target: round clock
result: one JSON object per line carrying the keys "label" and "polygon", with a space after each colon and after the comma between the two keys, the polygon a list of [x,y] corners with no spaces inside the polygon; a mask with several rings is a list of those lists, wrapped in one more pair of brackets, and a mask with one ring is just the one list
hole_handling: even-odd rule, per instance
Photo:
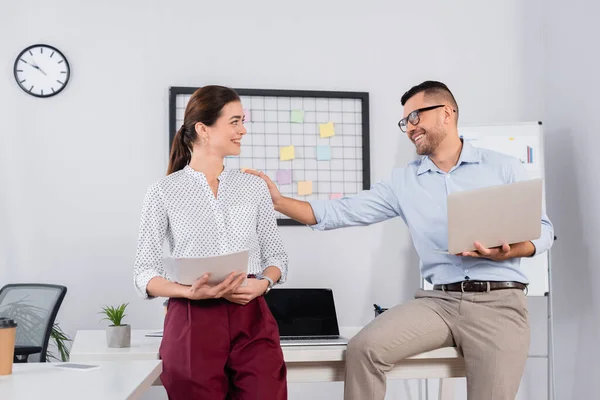
{"label": "round clock", "polygon": [[43,44],[37,44],[28,47],[22,51],[16,59],[14,65],[14,76],[21,89],[32,96],[45,98],[53,96],[59,93],[64,89],[68,82],[70,77],[70,66],[65,56],[57,49],[51,46]]}

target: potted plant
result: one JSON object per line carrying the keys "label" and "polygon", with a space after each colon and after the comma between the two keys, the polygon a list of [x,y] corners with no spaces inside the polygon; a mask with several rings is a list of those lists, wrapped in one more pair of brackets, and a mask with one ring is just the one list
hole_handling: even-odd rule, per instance
{"label": "potted plant", "polygon": [[131,326],[127,324],[122,324],[122,321],[125,316],[125,310],[128,304],[127,302],[116,307],[108,306],[103,307],[100,313],[106,315],[102,320],[109,320],[112,324],[107,327],[106,330],[107,346],[113,348],[121,348],[130,346],[131,336]]}

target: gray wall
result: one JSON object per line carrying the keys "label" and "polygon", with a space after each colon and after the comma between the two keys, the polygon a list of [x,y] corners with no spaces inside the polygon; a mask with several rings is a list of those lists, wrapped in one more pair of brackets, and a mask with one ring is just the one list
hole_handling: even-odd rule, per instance
{"label": "gray wall", "polygon": [[543,96],[544,102],[543,112],[548,136],[546,152],[548,160],[548,175],[551,179],[548,194],[548,206],[552,211],[558,239],[553,256],[554,273],[557,399],[585,399],[598,398],[600,390],[600,347],[597,342],[600,335],[600,297],[595,291],[600,281],[598,244],[600,215],[597,171],[600,167],[598,155],[600,118],[599,107],[600,80],[598,74],[600,67],[597,40],[600,35],[600,27],[596,18],[600,13],[600,6],[593,2],[577,0],[566,3],[553,0],[544,3],[543,11],[544,67],[545,71]]}

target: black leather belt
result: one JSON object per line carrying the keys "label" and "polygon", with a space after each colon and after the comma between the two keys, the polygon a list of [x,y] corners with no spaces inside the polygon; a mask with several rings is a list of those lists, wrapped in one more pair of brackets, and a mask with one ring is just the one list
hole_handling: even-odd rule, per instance
{"label": "black leather belt", "polygon": [[434,290],[468,292],[485,292],[493,290],[508,289],[516,289],[525,290],[528,286],[519,282],[505,281],[501,282],[497,281],[463,281],[455,283],[440,285],[434,285]]}

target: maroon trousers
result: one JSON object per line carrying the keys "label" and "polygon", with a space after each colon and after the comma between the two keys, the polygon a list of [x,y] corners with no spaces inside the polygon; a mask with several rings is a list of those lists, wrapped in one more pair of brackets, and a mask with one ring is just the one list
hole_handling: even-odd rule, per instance
{"label": "maroon trousers", "polygon": [[244,306],[232,303],[224,299],[191,301],[177,298],[170,299],[165,319],[163,339],[160,348],[160,356],[163,362],[163,370],[161,379],[170,400],[287,400],[286,368],[279,340],[278,326],[263,297],[259,297]]}

